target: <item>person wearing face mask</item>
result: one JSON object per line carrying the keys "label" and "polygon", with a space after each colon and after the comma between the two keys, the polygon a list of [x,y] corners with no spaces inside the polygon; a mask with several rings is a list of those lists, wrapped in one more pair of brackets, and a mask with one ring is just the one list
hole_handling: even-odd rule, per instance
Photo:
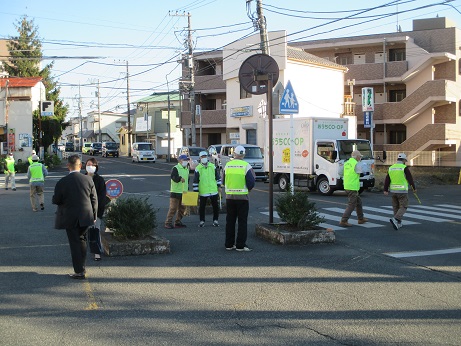
{"label": "person wearing face mask", "polygon": [[[170,195],[170,201],[169,208],[165,222],[164,227],[168,229],[187,227],[181,221],[185,213],[186,207],[182,205],[182,196],[183,192],[188,191],[189,177],[189,170],[188,166],[189,156],[183,154],[178,157],[178,164],[173,167],[171,172]],[[173,218],[177,213],[176,219],[173,227]]]}
{"label": "person wearing face mask", "polygon": [[11,180],[12,191],[16,191],[15,176],[15,160],[13,154],[14,153],[9,153],[9,154],[5,159],[5,171],[4,169],[5,177],[5,190],[8,190],[8,185]]}
{"label": "person wearing face mask", "polygon": [[106,203],[106,187],[104,178],[97,173],[99,168],[97,160],[94,158],[89,158],[86,163],[86,175],[90,176],[94,183],[97,194],[98,203],[97,218],[94,226],[88,229],[88,237],[89,241],[90,251],[94,256],[94,261],[100,261],[101,259],[102,248],[100,235],[101,221],[104,211]]}
{"label": "person wearing face mask", "polygon": [[200,160],[200,164],[196,167],[194,176],[193,189],[194,191],[199,192],[199,214],[200,220],[199,227],[204,227],[205,223],[205,209],[208,198],[210,198],[213,209],[213,226],[218,228],[219,224],[218,219],[219,215],[218,194],[218,189],[221,185],[221,180],[219,174],[214,164],[208,164],[208,155],[206,151],[199,152]]}
{"label": "person wearing face mask", "polygon": [[38,208],[36,204],[37,197],[38,198],[41,211],[44,210],[44,185],[45,177],[49,174],[46,168],[43,164],[39,163],[39,157],[36,155],[32,155],[31,160],[31,164],[28,168],[27,175],[30,185],[30,199],[33,212],[37,212]]}

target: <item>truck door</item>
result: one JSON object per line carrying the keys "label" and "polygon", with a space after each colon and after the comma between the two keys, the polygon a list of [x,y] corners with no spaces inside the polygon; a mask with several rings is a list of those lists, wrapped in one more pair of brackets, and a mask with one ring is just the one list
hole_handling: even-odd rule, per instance
{"label": "truck door", "polygon": [[316,142],[316,150],[314,158],[314,170],[317,176],[323,175],[327,177],[330,185],[335,186],[337,183],[337,179],[338,175],[337,168],[338,166],[336,162],[337,160],[337,153],[334,141],[318,140]]}

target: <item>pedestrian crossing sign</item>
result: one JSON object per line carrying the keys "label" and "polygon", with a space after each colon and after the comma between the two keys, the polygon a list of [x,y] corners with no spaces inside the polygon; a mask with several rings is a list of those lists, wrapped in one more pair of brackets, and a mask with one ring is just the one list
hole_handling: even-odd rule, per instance
{"label": "pedestrian crossing sign", "polygon": [[280,114],[295,114],[299,113],[299,104],[290,81],[288,81],[287,85],[280,100],[279,106],[280,112]]}

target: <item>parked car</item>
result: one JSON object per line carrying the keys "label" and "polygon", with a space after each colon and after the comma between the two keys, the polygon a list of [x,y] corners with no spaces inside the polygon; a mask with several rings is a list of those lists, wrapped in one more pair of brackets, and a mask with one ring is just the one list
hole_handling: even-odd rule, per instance
{"label": "parked car", "polygon": [[216,144],[209,146],[207,150],[208,152],[210,162],[214,163],[217,168],[219,168],[221,165],[221,159],[220,154],[223,144]]}
{"label": "parked car", "polygon": [[200,160],[200,158],[199,153],[202,151],[206,151],[206,149],[202,147],[196,147],[186,146],[184,147],[178,148],[177,153],[177,158],[180,155],[184,154],[188,155],[190,159],[189,164],[189,170],[195,170],[195,169],[198,164]]}
{"label": "parked car", "polygon": [[102,145],[102,157],[109,157],[107,156],[119,157],[119,155],[118,144],[114,142],[103,142]]}
{"label": "parked car", "polygon": [[65,151],[68,152],[73,152],[74,150],[74,144],[71,142],[67,142],[65,145]]}
{"label": "parked car", "polygon": [[91,142],[87,142],[83,144],[82,150],[82,154],[87,154],[89,151],[92,143]]}
{"label": "parked car", "polygon": [[226,144],[221,147],[220,159],[221,157],[221,166],[220,168],[221,176],[226,163],[233,159],[233,151],[236,146],[240,145],[245,148],[245,156],[243,160],[249,163],[252,167],[256,175],[256,179],[260,179],[266,181],[268,177],[267,176],[264,167],[264,160],[261,149],[259,146],[247,144]]}
{"label": "parked car", "polygon": [[91,142],[90,148],[88,152],[90,155],[94,156],[98,154],[101,154],[102,147],[102,143],[100,142],[93,142],[92,144]]}
{"label": "parked car", "polygon": [[152,143],[146,142],[136,142],[132,144],[131,152],[132,158],[132,162],[151,162],[155,163],[156,161],[156,157],[155,150],[153,147]]}

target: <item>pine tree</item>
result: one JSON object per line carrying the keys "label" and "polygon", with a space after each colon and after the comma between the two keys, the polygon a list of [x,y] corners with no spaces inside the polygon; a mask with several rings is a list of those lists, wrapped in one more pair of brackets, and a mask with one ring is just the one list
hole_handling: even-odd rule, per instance
{"label": "pine tree", "polygon": [[[61,137],[63,129],[67,126],[65,120],[68,110],[68,105],[63,102],[59,97],[60,93],[60,89],[52,77],[51,72],[53,66],[53,62],[46,65],[40,70],[40,64],[43,58],[42,47],[42,43],[38,33],[38,29],[33,20],[29,20],[27,16],[23,16],[15,25],[19,36],[10,38],[7,44],[10,56],[6,69],[10,76],[25,77],[42,77],[46,92],[46,100],[54,101],[54,117],[41,117],[42,141],[42,145],[46,148]],[[40,110],[38,109],[33,112],[33,123],[34,147],[38,148],[39,144],[39,124]]]}

